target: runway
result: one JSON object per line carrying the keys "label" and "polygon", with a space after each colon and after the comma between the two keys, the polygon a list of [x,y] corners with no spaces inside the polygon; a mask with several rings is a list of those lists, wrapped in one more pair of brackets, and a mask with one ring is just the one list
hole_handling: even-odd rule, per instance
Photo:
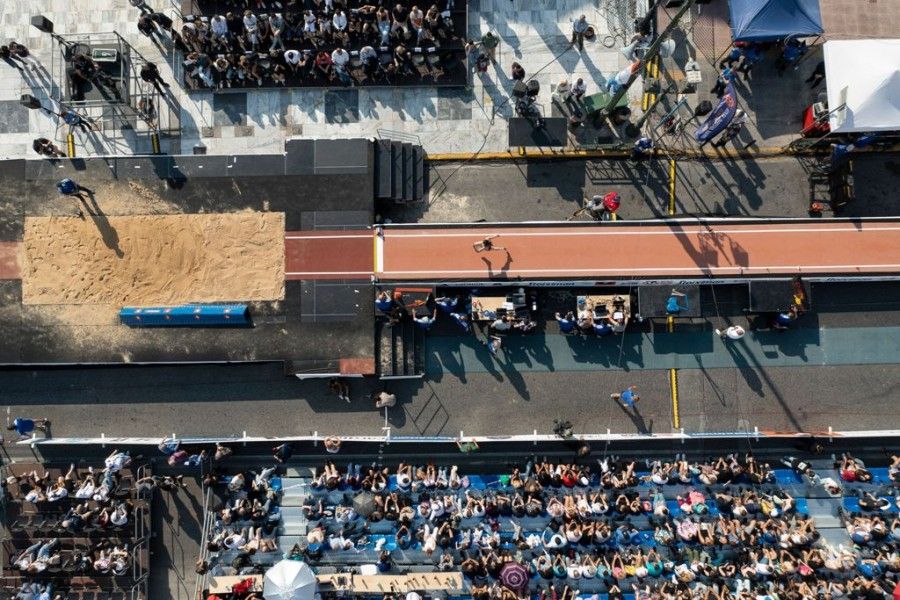
{"label": "runway", "polygon": [[[431,281],[521,279],[559,279],[571,277],[652,277],[891,274],[900,273],[900,223],[889,221],[798,222],[704,223],[656,222],[652,224],[575,226],[556,224],[523,227],[510,225],[438,228],[385,228],[382,235],[358,232],[290,233],[286,237],[287,278],[336,279],[374,275],[381,281]],[[476,253],[472,244],[495,233],[495,250]]]}
{"label": "runway", "polygon": [[[366,230],[296,231],[285,233],[285,279],[290,280],[360,280],[374,276],[383,281],[457,281],[632,277],[754,276],[900,274],[900,222],[888,220],[858,220],[854,221],[754,223],[708,223],[656,222],[639,225],[602,224],[583,226],[552,224],[529,226],[504,225],[469,227],[385,227],[382,234]],[[0,243],[0,279],[19,279],[18,242]],[[492,234],[500,234],[493,242],[498,249],[476,253],[472,244]]]}

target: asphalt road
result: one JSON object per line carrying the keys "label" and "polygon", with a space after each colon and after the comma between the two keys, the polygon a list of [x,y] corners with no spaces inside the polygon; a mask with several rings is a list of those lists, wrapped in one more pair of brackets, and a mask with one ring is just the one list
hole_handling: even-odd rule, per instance
{"label": "asphalt road", "polygon": [[[446,222],[564,220],[579,208],[583,196],[618,191],[623,199],[618,215],[627,220],[660,217],[668,214],[670,199],[670,165],[666,158],[656,158],[639,163],[625,160],[562,160],[453,163],[432,165],[429,174],[431,193],[428,203],[403,207],[381,207],[383,216],[402,222]],[[813,176],[811,158],[778,157],[750,160],[676,160],[674,200],[676,216],[698,215],[776,217],[807,217],[810,199],[823,200],[826,193]],[[853,160],[855,199],[844,208],[845,216],[883,216],[897,214],[893,193],[900,185],[900,159],[893,155],[861,154]]]}
{"label": "asphalt road", "polygon": [[[377,383],[352,379],[350,404],[327,394],[325,380],[301,381],[284,377],[279,365],[193,366],[173,367],[64,369],[0,372],[0,388],[10,416],[50,417],[55,437],[133,436],[162,438],[167,435],[240,437],[246,430],[248,436],[330,435],[381,435],[384,417],[365,396]],[[522,373],[500,368],[494,373],[444,374],[427,381],[390,382],[388,389],[398,395],[398,405],[388,411],[388,421],[394,435],[474,435],[551,433],[554,418],[570,419],[579,432],[673,432],[674,412],[667,370]],[[894,401],[900,391],[900,365],[870,365],[866,366],[718,369],[685,369],[679,371],[679,424],[689,432],[763,430],[806,431],[897,428],[900,424]],[[611,400],[608,394],[636,384],[640,391],[639,416],[630,415]]]}

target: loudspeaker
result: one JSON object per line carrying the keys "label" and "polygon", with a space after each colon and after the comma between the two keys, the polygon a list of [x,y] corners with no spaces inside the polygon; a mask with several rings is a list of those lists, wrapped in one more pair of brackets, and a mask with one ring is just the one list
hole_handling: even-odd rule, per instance
{"label": "loudspeaker", "polygon": [[29,94],[24,94],[20,96],[20,103],[24,106],[29,109],[40,109],[42,106],[41,102],[35,97]]}
{"label": "loudspeaker", "polygon": [[48,33],[53,33],[54,27],[52,21],[41,15],[36,15],[31,18],[31,24],[38,29],[43,32]]}

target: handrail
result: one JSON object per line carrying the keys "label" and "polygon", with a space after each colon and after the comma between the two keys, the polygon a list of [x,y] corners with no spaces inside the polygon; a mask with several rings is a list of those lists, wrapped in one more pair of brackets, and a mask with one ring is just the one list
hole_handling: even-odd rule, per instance
{"label": "handrail", "polygon": [[377,128],[376,133],[378,139],[383,139],[400,141],[404,141],[408,143],[414,143],[420,146],[422,145],[421,138],[417,135],[405,132],[387,129]]}
{"label": "handrail", "polygon": [[[200,559],[204,561],[208,560],[209,554],[206,543],[208,537],[213,525],[213,511],[210,510],[212,494],[211,486],[206,488],[203,508],[204,512],[201,530],[200,547]],[[198,576],[196,580],[194,598],[197,600],[201,600],[203,590],[207,588],[208,572]]]}

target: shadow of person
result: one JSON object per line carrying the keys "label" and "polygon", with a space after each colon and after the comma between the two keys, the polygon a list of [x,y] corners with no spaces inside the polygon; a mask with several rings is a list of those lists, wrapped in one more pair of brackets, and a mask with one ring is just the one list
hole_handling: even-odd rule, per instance
{"label": "shadow of person", "polygon": [[119,237],[116,231],[111,225],[108,219],[99,206],[97,202],[93,191],[80,185],[79,190],[87,194],[89,200],[84,200],[83,196],[79,196],[86,208],[88,213],[100,232],[104,243],[107,247],[114,251],[118,258],[124,258],[124,253],[119,244]]}
{"label": "shadow of person", "polygon": [[619,407],[631,421],[639,434],[644,435],[652,435],[653,420],[651,418],[648,424],[640,413],[636,405],[629,410],[625,405],[617,401],[616,403]]}
{"label": "shadow of person", "polygon": [[487,267],[488,271],[488,277],[492,279],[499,278],[506,278],[508,275],[508,271],[512,261],[512,258],[508,250],[504,250],[506,256],[506,260],[497,273],[493,269],[493,265],[490,259],[486,257],[480,257]]}

